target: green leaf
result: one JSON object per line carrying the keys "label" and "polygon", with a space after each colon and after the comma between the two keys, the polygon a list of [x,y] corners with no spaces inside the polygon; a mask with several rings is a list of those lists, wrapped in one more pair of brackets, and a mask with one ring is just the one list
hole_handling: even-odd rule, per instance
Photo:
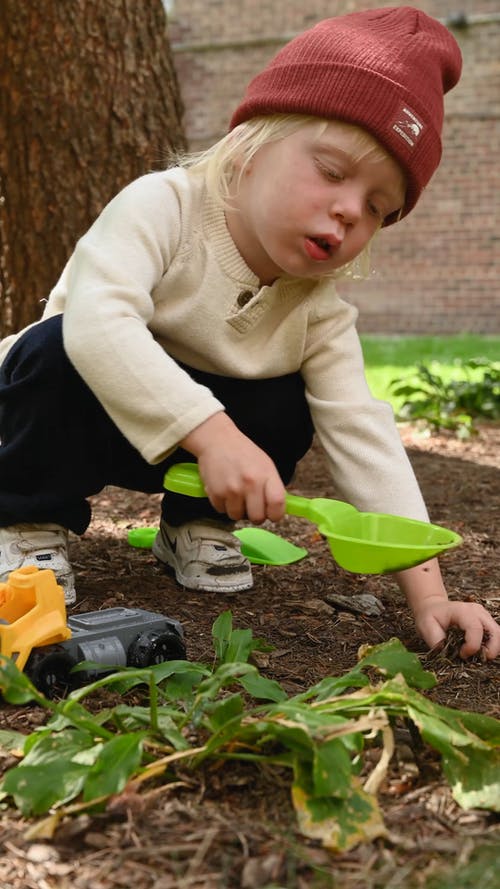
{"label": "green leaf", "polygon": [[[485,738],[471,730],[470,725],[475,723],[463,719],[462,711],[454,711],[436,704],[421,697],[415,697],[410,694],[407,701],[407,712],[409,717],[417,726],[422,736],[427,742],[441,753],[445,754],[454,747],[457,751],[463,747],[476,747],[480,749],[489,750],[498,745],[498,740]],[[476,725],[478,732],[482,731],[479,720]]]}
{"label": "green leaf", "polygon": [[241,722],[244,715],[244,708],[241,695],[235,694],[215,704],[211,704],[209,716],[207,723],[213,733],[206,743],[204,752],[198,761],[212,755],[228,744],[236,737],[240,738]]}
{"label": "green leaf", "polygon": [[69,698],[58,703],[55,709],[56,714],[56,719],[65,719],[68,727],[74,727],[82,732],[86,732],[93,736],[104,738],[111,738],[111,732],[102,726],[99,716],[95,717],[92,713],[77,701]]}
{"label": "green leaf", "polygon": [[207,669],[203,674],[197,671],[185,672],[172,675],[166,680],[161,687],[161,692],[168,701],[175,702],[179,707],[183,703],[187,705],[191,704],[202,680],[211,674]]}
{"label": "green leaf", "polygon": [[[176,722],[183,719],[182,712],[171,707],[158,707],[156,714],[159,734],[177,750],[189,749],[190,745],[178,728]],[[151,730],[151,714],[150,707],[119,705],[109,712],[115,724],[119,724],[124,731],[136,731],[142,729]]]}
{"label": "green leaf", "polygon": [[16,705],[26,704],[33,700],[43,705],[48,703],[44,697],[34,686],[25,674],[19,670],[12,659],[0,654],[0,693],[8,703]]}
{"label": "green leaf", "polygon": [[250,672],[255,671],[254,667],[245,663],[223,663],[209,676],[202,681],[198,688],[196,697],[189,711],[189,717],[190,721],[195,727],[199,725],[205,712],[210,710],[211,706],[211,701],[215,700],[218,694],[227,686],[233,685],[238,681],[240,677]]}
{"label": "green leaf", "polygon": [[102,688],[114,688],[119,694],[124,694],[138,685],[148,685],[152,676],[156,685],[174,676],[179,677],[180,683],[192,687],[202,677],[210,674],[209,669],[203,665],[183,660],[172,660],[140,669],[129,667],[122,668],[118,671],[100,678],[93,682],[77,689],[70,693],[68,699],[78,701]]}
{"label": "green leaf", "polygon": [[218,732],[222,728],[230,721],[243,715],[244,710],[243,701],[241,695],[237,693],[224,698],[221,702],[212,703],[207,707],[208,723],[212,731]]}
{"label": "green leaf", "polygon": [[292,787],[292,799],[297,815],[300,830],[307,837],[320,841],[324,847],[337,852],[347,851],[362,842],[368,842],[385,835],[386,831],[376,799],[361,788],[358,778],[354,778],[347,799],[313,796],[296,781]]}
{"label": "green leaf", "polygon": [[212,633],[217,661],[221,663],[246,663],[254,650],[271,650],[272,646],[267,645],[263,640],[254,638],[251,629],[232,629],[232,615],[230,611],[226,611],[217,618],[212,627]]}
{"label": "green leaf", "polygon": [[[464,807],[479,807],[500,811],[500,721],[488,716],[457,710],[439,705],[408,689],[406,706],[407,714],[419,729],[423,739],[441,754],[444,772],[451,786],[454,797]],[[386,683],[384,688],[390,692],[391,683]]]}
{"label": "green leaf", "polygon": [[27,766],[21,765],[9,771],[0,785],[0,790],[13,797],[16,805],[25,816],[42,814],[50,810],[53,806],[62,804],[76,797],[81,791],[88,769],[85,765],[69,762],[52,763],[44,769],[37,766]]}
{"label": "green leaf", "polygon": [[500,720],[485,714],[458,710],[440,705],[440,711],[449,720],[455,719],[469,732],[494,746],[500,746]]}
{"label": "green leaf", "polygon": [[252,733],[254,742],[264,746],[269,743],[279,744],[285,749],[293,752],[302,760],[308,760],[312,761],[315,743],[313,739],[305,727],[298,724],[292,724],[287,720],[283,722],[277,717],[271,720],[263,718],[250,727],[245,727],[246,735]]}
{"label": "green leaf", "polygon": [[[21,763],[7,772],[0,786],[0,790],[13,797],[16,805],[24,815],[38,815],[48,811],[53,806],[62,804],[74,798],[80,793],[86,776],[101,745],[92,746],[92,739],[80,733],[72,733],[72,737],[64,736],[43,737],[30,751]],[[87,761],[79,761],[78,756]]]}
{"label": "green leaf", "polygon": [[346,799],[350,795],[353,774],[351,758],[342,740],[334,738],[319,745],[315,750],[313,764],[313,775],[314,795],[319,797],[334,796]]}
{"label": "green leaf", "polygon": [[193,683],[205,676],[210,675],[210,671],[207,666],[200,663],[181,660],[173,660],[153,665],[148,669],[152,672],[156,684],[162,683],[165,679],[174,677],[188,677]]}
{"label": "green leaf", "polygon": [[26,755],[18,768],[30,766],[40,766],[44,768],[49,765],[71,760],[83,751],[97,749],[93,737],[90,733],[71,730],[60,734],[50,733],[42,734],[41,737],[36,735],[30,736],[25,746]]}
{"label": "green leaf", "polygon": [[311,699],[315,699],[318,703],[341,695],[346,689],[353,688],[360,688],[369,685],[369,679],[357,667],[347,673],[339,677],[326,677],[305,692],[290,698],[290,701],[297,702],[304,702]]}
{"label": "green leaf", "polygon": [[217,660],[220,662],[224,661],[225,655],[232,633],[232,612],[228,610],[219,615],[212,627],[212,635],[214,644],[214,648]]}
{"label": "green leaf", "polygon": [[53,716],[47,722],[45,727],[37,727],[36,734],[48,730],[54,732],[60,732],[67,728],[76,727],[80,730],[87,730],[100,733],[100,728],[109,720],[114,708],[106,708],[95,713],[92,713],[81,705],[73,702],[69,710],[64,709],[69,701],[61,701],[58,705],[57,709]]}
{"label": "green leaf", "polygon": [[[412,696],[408,699],[410,706],[426,712],[435,719],[449,726],[449,730],[454,731],[453,744],[477,744],[481,746],[487,746],[496,747],[500,746],[500,720],[485,714],[459,710],[434,703],[420,696],[416,697]],[[429,739],[429,743],[435,743],[431,727],[432,723],[422,725],[421,730]],[[412,718],[417,719],[416,709],[411,709]],[[449,733],[445,734],[445,738],[449,738]]]}
{"label": "green leaf", "polygon": [[255,668],[255,672],[249,673],[239,679],[240,683],[247,692],[253,697],[260,700],[268,700],[278,702],[286,699],[286,693],[277,681],[261,676]]}
{"label": "green leaf", "polygon": [[[347,721],[357,716],[333,711],[335,706],[327,703],[312,707],[308,704],[298,703],[294,700],[288,700],[279,703],[268,710],[268,716],[275,722],[286,728],[300,726],[308,736],[316,741],[321,741],[335,734],[337,730],[343,731]],[[366,707],[363,699],[355,699],[354,708],[359,712],[364,712]],[[349,731],[342,739],[347,746],[351,743],[352,735]],[[344,699],[337,699],[336,708],[341,709],[344,704]]]}
{"label": "green leaf", "polygon": [[26,735],[16,731],[0,729],[0,750],[9,752],[17,750],[19,751],[23,750],[26,739]]}
{"label": "green leaf", "polygon": [[357,669],[363,669],[370,666],[376,668],[383,676],[392,677],[401,674],[409,685],[416,688],[429,689],[435,686],[437,681],[433,673],[424,670],[417,656],[407,650],[398,638],[393,638],[381,644],[369,647],[363,653]]}
{"label": "green leaf", "polygon": [[233,683],[241,677],[251,673],[256,672],[256,668],[248,663],[240,662],[231,662],[227,663],[222,663],[210,676],[203,680],[199,687],[199,694],[214,697],[217,692],[224,687]]}
{"label": "green leaf", "polygon": [[254,647],[253,642],[253,635],[251,629],[235,629],[232,633],[224,654],[224,662],[229,663],[231,662],[246,663]]}
{"label": "green leaf", "polygon": [[483,808],[500,813],[500,749],[490,750],[483,750],[472,747],[460,749],[460,756],[451,749],[443,756],[443,769],[446,777],[450,784],[454,798],[463,808]]}
{"label": "green leaf", "polygon": [[145,733],[130,733],[112,739],[103,745],[96,760],[86,777],[83,790],[83,797],[85,801],[91,801],[100,797],[118,793],[124,788],[128,780],[137,770],[141,762]]}

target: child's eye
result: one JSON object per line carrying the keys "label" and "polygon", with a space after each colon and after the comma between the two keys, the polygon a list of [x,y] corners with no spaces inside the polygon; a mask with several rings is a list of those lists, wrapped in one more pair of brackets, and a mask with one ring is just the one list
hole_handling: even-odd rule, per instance
{"label": "child's eye", "polygon": [[316,162],[319,170],[328,180],[333,181],[342,181],[344,177],[342,173],[337,169],[323,163],[317,160]]}
{"label": "child's eye", "polygon": [[380,220],[383,221],[386,215],[384,210],[373,202],[369,200],[368,206],[370,213]]}
{"label": "child's eye", "polygon": [[325,169],[325,173],[330,180],[337,181],[342,181],[344,177],[343,176],[340,172],[332,168],[328,169]]}

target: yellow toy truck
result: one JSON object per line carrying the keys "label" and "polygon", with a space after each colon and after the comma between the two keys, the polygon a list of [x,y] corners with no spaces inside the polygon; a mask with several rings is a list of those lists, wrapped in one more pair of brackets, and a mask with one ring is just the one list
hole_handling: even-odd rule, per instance
{"label": "yellow toy truck", "polygon": [[[138,608],[117,607],[79,614],[67,618],[63,592],[51,570],[41,570],[33,565],[13,571],[6,582],[0,584],[0,654],[13,659],[20,670],[24,670],[36,687],[49,698],[62,697],[72,689],[120,666],[146,667],[156,663],[186,657],[183,627],[177,620]],[[93,668],[72,673],[72,667],[84,661],[92,662]]]}

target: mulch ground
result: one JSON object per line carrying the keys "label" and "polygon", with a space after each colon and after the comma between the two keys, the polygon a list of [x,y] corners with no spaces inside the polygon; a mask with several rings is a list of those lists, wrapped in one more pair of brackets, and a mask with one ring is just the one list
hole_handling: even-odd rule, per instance
{"label": "mulch ground", "polygon": [[[335,857],[297,832],[286,773],[241,764],[205,765],[199,772],[179,772],[175,784],[155,788],[97,816],[82,815],[64,823],[52,842],[26,840],[27,823],[12,809],[3,809],[0,820],[0,889],[115,889],[132,886],[136,889],[260,889],[326,887],[389,889],[430,886],[440,872],[460,873],[449,885],[499,887],[495,861],[500,851],[499,816],[479,810],[463,811],[454,803],[435,757],[426,749],[418,756],[405,744],[401,744],[379,797],[390,836]],[[75,611],[88,611],[119,605],[133,605],[170,614],[184,624],[189,659],[212,661],[211,626],[218,613],[231,608],[234,626],[249,627],[275,647],[258,662],[263,674],[278,680],[289,694],[295,694],[330,674],[341,674],[355,664],[359,647],[397,636],[439,679],[430,694],[436,701],[454,707],[482,712],[500,718],[500,663],[461,662],[452,646],[431,656],[415,633],[412,619],[391,578],[351,575],[336,566],[315,527],[300,519],[286,518],[278,532],[310,551],[307,559],[287,567],[254,567],[255,587],[250,593],[219,596],[184,591],[160,570],[150,553],[127,545],[127,529],[157,523],[159,498],[108,488],[93,500],[93,522],[84,537],[71,542],[79,596]],[[479,436],[462,443],[448,436],[425,438],[409,426],[400,430],[434,520],[462,534],[465,545],[443,557],[442,566],[450,596],[481,602],[500,619],[500,567],[498,557],[500,518],[500,426],[484,425]],[[291,489],[307,496],[335,496],[321,452],[315,446],[300,466]],[[359,615],[327,603],[331,593],[348,596],[368,592],[383,602],[382,616]],[[44,717],[36,708],[3,706],[0,725],[29,733]]]}

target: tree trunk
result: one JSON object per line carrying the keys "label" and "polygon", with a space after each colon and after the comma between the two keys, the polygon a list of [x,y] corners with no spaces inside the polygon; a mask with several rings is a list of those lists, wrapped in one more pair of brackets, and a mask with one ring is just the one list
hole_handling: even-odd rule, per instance
{"label": "tree trunk", "polygon": [[0,337],[40,318],[43,301],[58,278],[76,242],[114,194],[135,177],[166,165],[170,150],[186,147],[181,126],[181,103],[168,40],[166,16],[160,0],[33,0],[2,0],[0,14]]}

